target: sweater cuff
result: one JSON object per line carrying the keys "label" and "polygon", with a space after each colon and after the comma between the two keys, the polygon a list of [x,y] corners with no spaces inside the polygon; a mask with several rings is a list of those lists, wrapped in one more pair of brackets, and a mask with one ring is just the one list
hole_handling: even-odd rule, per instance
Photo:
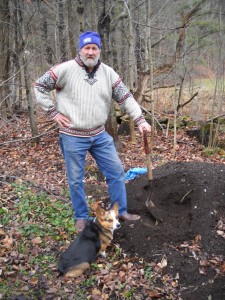
{"label": "sweater cuff", "polygon": [[145,118],[141,115],[140,117],[134,120],[134,121],[137,125],[138,126],[143,123],[146,122]]}
{"label": "sweater cuff", "polygon": [[55,107],[51,107],[48,111],[49,112],[47,112],[49,117],[53,120],[59,113]]}

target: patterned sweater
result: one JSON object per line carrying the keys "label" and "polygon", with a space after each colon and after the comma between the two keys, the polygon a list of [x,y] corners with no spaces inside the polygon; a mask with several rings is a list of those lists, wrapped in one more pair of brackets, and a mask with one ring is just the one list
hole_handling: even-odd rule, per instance
{"label": "patterned sweater", "polygon": [[[111,108],[112,99],[114,99],[127,114],[139,125],[145,121],[140,108],[138,104],[126,87],[117,73],[111,68],[105,64],[99,61],[97,65],[91,73],[90,73],[78,56],[74,59],[55,66],[36,81],[34,85],[37,101],[45,111],[49,114],[53,120],[59,112],[69,117],[72,122],[71,127],[66,127],[60,128],[60,132],[71,135],[85,137],[97,135],[103,131]],[[50,93],[52,90],[56,90],[56,102],[52,100]]]}

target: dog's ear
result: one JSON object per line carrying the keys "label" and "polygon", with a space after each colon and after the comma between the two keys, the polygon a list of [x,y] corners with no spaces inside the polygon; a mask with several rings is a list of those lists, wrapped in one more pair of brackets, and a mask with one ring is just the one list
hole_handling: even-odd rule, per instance
{"label": "dog's ear", "polygon": [[96,217],[100,219],[103,219],[105,215],[105,211],[102,207],[98,206],[95,212]]}
{"label": "dog's ear", "polygon": [[91,210],[92,210],[95,215],[98,208],[99,206],[100,208],[100,206],[102,202],[103,201],[98,200],[100,201],[96,201],[91,204]]}
{"label": "dog's ear", "polygon": [[116,213],[118,216],[118,206],[119,208],[118,202],[115,202],[112,208]]}

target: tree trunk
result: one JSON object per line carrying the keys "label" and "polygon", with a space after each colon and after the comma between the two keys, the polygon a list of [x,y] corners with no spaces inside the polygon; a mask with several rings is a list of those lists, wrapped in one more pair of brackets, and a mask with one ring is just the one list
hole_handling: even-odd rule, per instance
{"label": "tree trunk", "polygon": [[[126,2],[128,3],[127,7],[127,11],[129,16],[129,21],[128,25],[129,31],[129,35],[128,39],[129,43],[128,54],[128,81],[129,81],[128,85],[131,92],[132,93],[134,93],[135,74],[135,70],[134,66],[136,65],[135,61],[134,48],[134,37],[132,21],[131,10],[131,2],[130,0]],[[130,118],[129,117],[130,133],[130,139],[132,143],[136,143],[135,133],[134,126],[134,121]]]}
{"label": "tree trunk", "polygon": [[84,13],[84,2],[83,0],[79,0],[77,6],[77,21],[79,25],[78,24],[79,29],[79,33],[80,33],[84,32],[85,28]]}
{"label": "tree trunk", "polygon": [[48,16],[46,11],[46,7],[42,0],[41,2],[41,0],[38,1],[40,13],[40,35],[43,42],[43,52],[46,62],[50,65],[54,64],[53,63],[52,50],[49,44],[48,27]]}
{"label": "tree trunk", "polygon": [[211,112],[211,120],[210,125],[209,138],[208,147],[212,148],[216,146],[217,132],[218,134],[219,126],[219,122],[215,125],[213,121],[216,107],[217,105],[217,114],[221,114],[221,110],[222,104],[220,103],[221,101],[224,82],[224,68],[223,70],[224,62],[222,56],[223,42],[223,38],[221,33],[222,25],[221,6],[221,2],[219,5],[220,7],[219,12],[219,31],[218,50],[218,54],[216,72],[216,80],[213,98]]}
{"label": "tree trunk", "polygon": [[[108,0],[104,0],[104,6],[103,11],[100,17],[98,25],[98,31],[101,37],[103,51],[102,54],[103,61],[107,64],[110,64],[111,45],[110,34],[110,24],[111,20],[108,13]],[[109,134],[113,137],[114,141],[117,151],[121,151],[122,147],[122,145],[120,141],[119,140],[117,129],[117,125],[115,107],[114,103],[112,103],[111,108],[111,110],[108,119],[106,123],[106,129]]]}
{"label": "tree trunk", "polygon": [[9,22],[10,24],[9,15],[10,17],[9,8],[8,4],[9,6],[8,0],[4,0],[0,1],[0,18],[2,21],[2,23],[0,27],[0,99],[1,97],[0,106],[0,115],[3,120],[7,120],[7,97],[8,91],[7,84],[2,83],[8,78],[8,68],[9,51],[8,53],[9,45]]}
{"label": "tree trunk", "polygon": [[36,118],[34,102],[32,96],[31,91],[31,87],[29,79],[30,78],[29,74],[28,67],[25,55],[25,53],[23,57],[24,71],[24,77],[26,94],[27,100],[29,117],[31,129],[32,137],[34,137],[34,142],[39,145],[38,128],[37,130]]}
{"label": "tree trunk", "polygon": [[110,65],[111,46],[110,33],[110,27],[111,19],[109,14],[108,13],[108,7],[109,5],[108,0],[104,0],[104,7],[99,19],[98,26],[98,31],[101,37],[102,47],[103,50],[101,55],[104,62],[105,63],[109,65]]}
{"label": "tree trunk", "polygon": [[39,137],[37,137],[38,133],[37,125],[36,121],[35,108],[33,98],[32,98],[30,77],[28,66],[28,62],[26,57],[25,46],[25,42],[23,38],[25,36],[26,30],[25,24],[24,22],[23,11],[20,6],[19,8],[18,6],[19,25],[18,29],[20,30],[21,41],[20,46],[20,53],[24,52],[23,53],[22,58],[24,78],[24,83],[26,94],[28,111],[29,117],[32,136],[33,138],[34,136],[34,141],[37,145],[39,142]]}
{"label": "tree trunk", "polygon": [[153,79],[154,81],[153,72],[153,60],[152,56],[151,37],[151,26],[150,28],[151,20],[151,0],[147,1],[147,24],[149,29],[148,31],[147,40],[148,58],[150,74],[150,98],[151,116],[151,125],[152,129],[151,134],[151,147],[155,146],[154,145],[155,126],[154,117],[154,109],[155,105],[154,98],[154,86]]}
{"label": "tree trunk", "polygon": [[77,49],[76,50],[76,45],[74,39],[74,34],[73,26],[74,28],[73,13],[72,15],[73,11],[72,0],[68,0],[67,2],[67,6],[68,22],[68,36],[69,38],[70,52],[73,59],[76,55]]}
{"label": "tree trunk", "polygon": [[58,0],[57,4],[58,10],[58,20],[57,24],[58,34],[59,47],[60,53],[59,61],[62,62],[66,61],[68,59],[67,54],[67,49],[66,44],[67,46],[66,37],[66,31],[65,22],[64,1],[62,0]]}
{"label": "tree trunk", "polygon": [[[175,66],[176,64],[177,58],[180,58],[183,49],[185,36],[186,28],[192,19],[197,13],[200,9],[200,6],[207,0],[201,0],[195,7],[182,17],[182,21],[181,21],[178,38],[176,44],[175,50],[170,62],[159,66],[155,68],[153,72],[154,76],[158,76],[161,74],[170,72]],[[141,100],[143,96],[141,92],[146,90],[148,86],[143,86],[149,81],[145,80],[144,81],[144,76],[148,78],[150,74],[150,70],[146,70],[148,71],[143,72],[140,74],[138,82],[138,87],[136,91],[135,92],[135,99]],[[175,28],[174,31],[176,30]]]}
{"label": "tree trunk", "polygon": [[91,0],[91,12],[92,10],[91,17],[91,28],[93,31],[97,31],[97,25],[96,21],[98,18],[96,14],[97,10],[98,12],[97,4],[95,0]]}

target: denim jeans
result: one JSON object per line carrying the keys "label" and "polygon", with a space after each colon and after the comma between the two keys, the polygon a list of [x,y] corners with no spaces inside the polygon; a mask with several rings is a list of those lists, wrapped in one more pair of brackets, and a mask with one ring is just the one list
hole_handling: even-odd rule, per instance
{"label": "denim jeans", "polygon": [[105,178],[108,185],[108,190],[112,207],[115,202],[119,202],[119,215],[124,215],[127,211],[127,203],[125,183],[125,176],[123,167],[114,145],[113,138],[105,131],[96,136],[90,137],[78,137],[60,133],[59,138],[60,143],[66,166],[69,188],[75,219],[87,219],[89,214],[89,209],[86,201],[86,197],[84,191],[84,184],[83,182],[85,170],[85,158],[88,150],[91,155],[92,155]]}

